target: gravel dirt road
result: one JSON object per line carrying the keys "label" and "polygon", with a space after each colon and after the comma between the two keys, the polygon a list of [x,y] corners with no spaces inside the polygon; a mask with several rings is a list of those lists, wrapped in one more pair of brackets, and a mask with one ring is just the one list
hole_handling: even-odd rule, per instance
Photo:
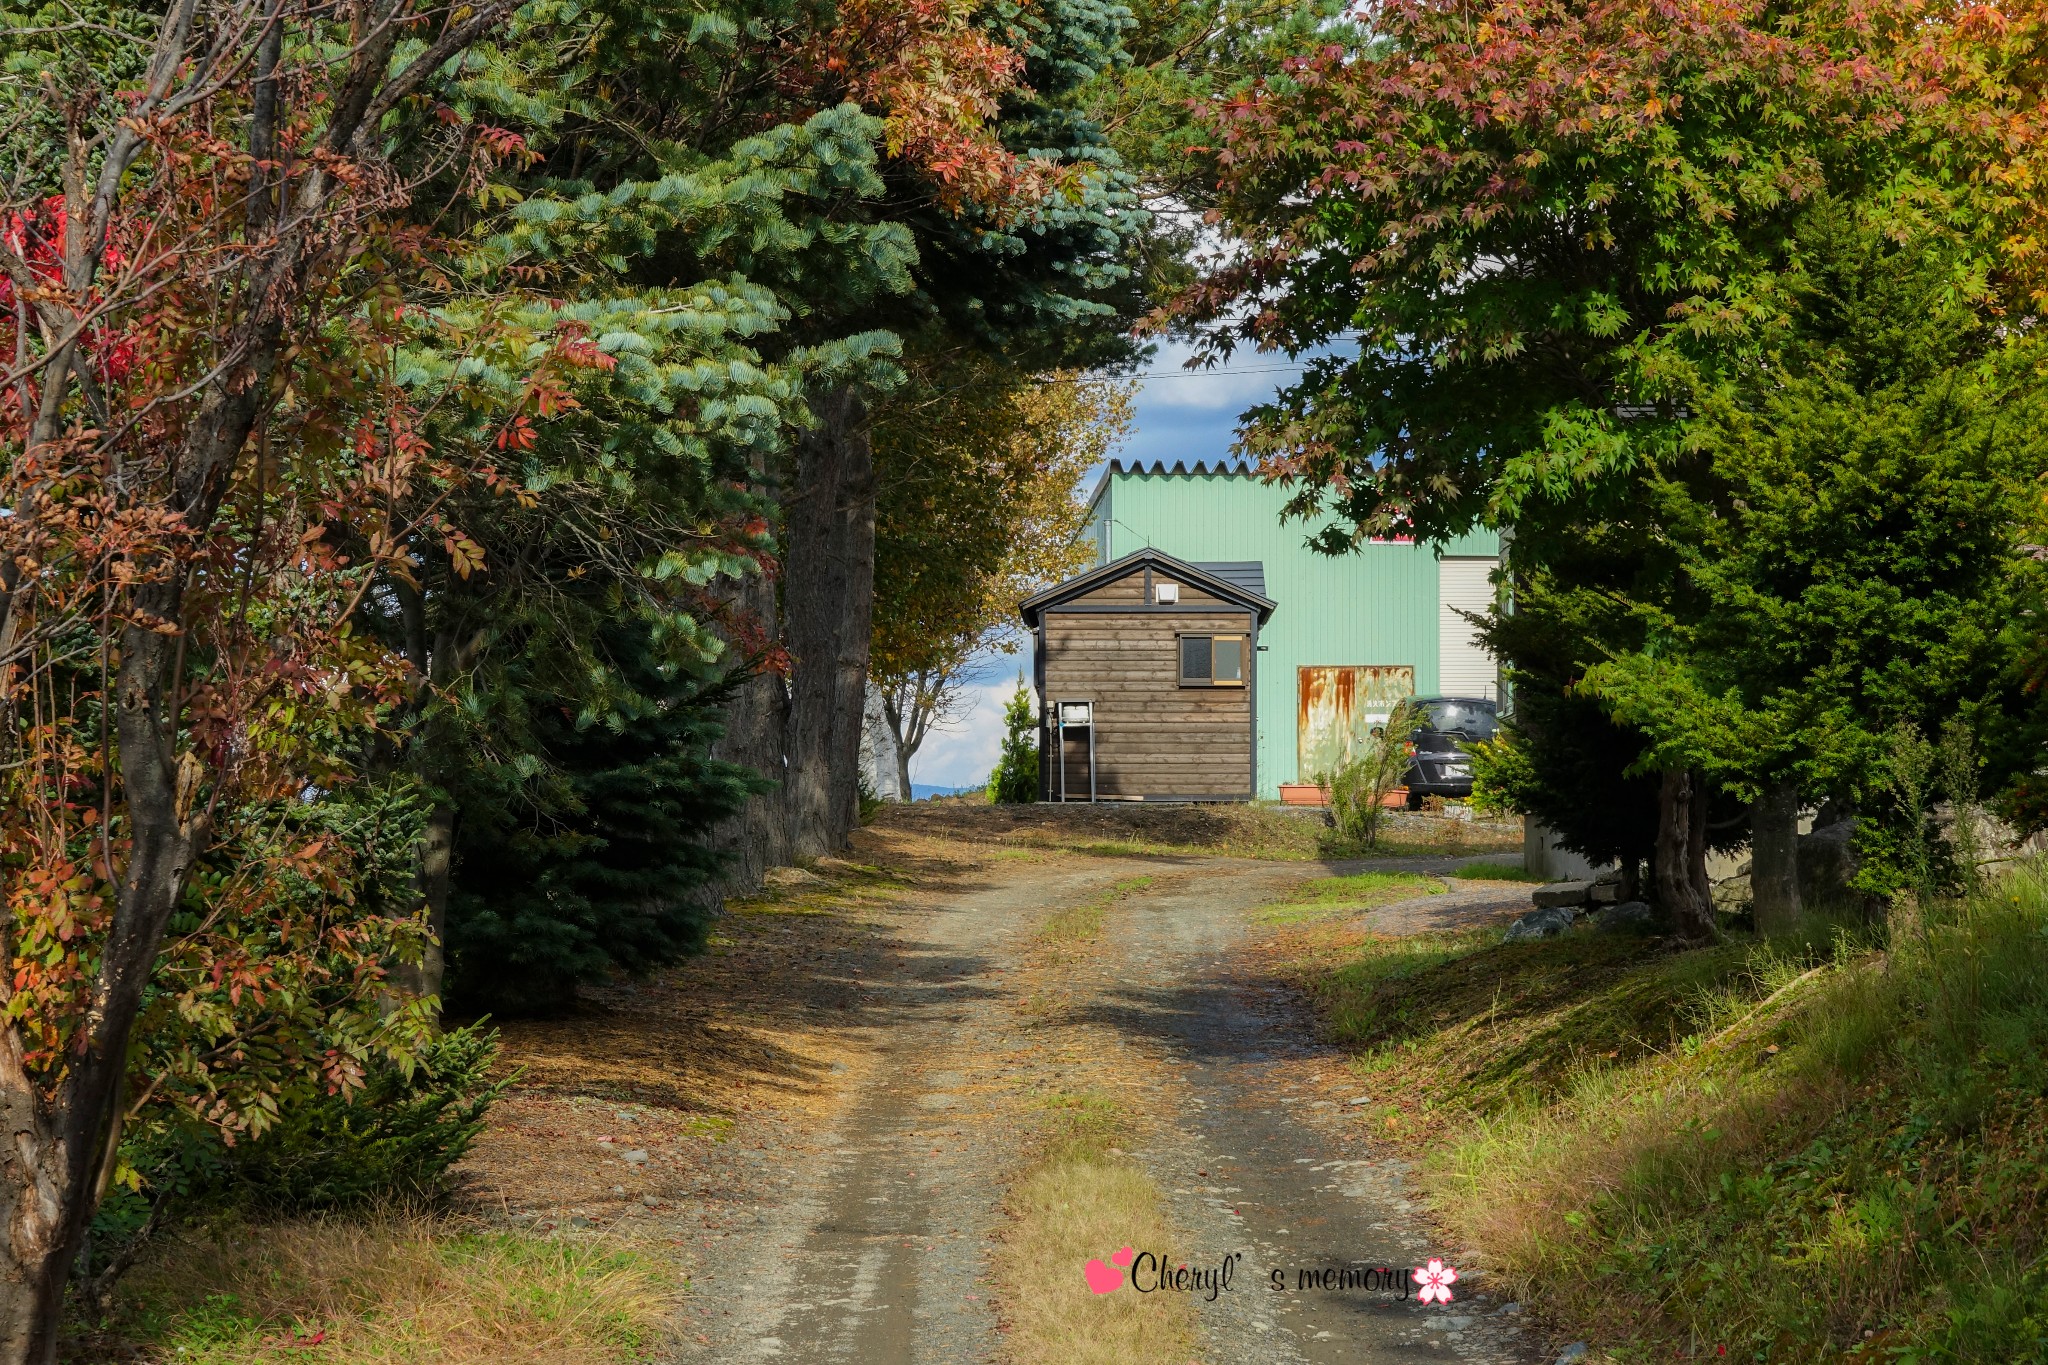
{"label": "gravel dirt road", "polygon": [[[1516,1362],[1533,1358],[1520,1344],[1520,1319],[1468,1280],[1452,1309],[1372,1291],[1299,1288],[1300,1270],[1415,1266],[1442,1255],[1414,1210],[1406,1167],[1363,1140],[1359,1106],[1320,1097],[1316,1076],[1338,1084],[1342,1064],[1319,1045],[1285,988],[1246,972],[1235,956],[1259,909],[1322,868],[1224,859],[1085,859],[1032,865],[908,910],[883,972],[868,987],[886,1020],[878,1066],[802,1171],[797,1189],[693,1283],[693,1295],[732,1306],[694,1357],[878,1364],[1002,1359],[998,1286],[988,1280],[989,1235],[1002,1226],[1001,1187],[1029,1133],[1030,1098],[1056,1089],[1109,1086],[1148,1120],[1146,1141],[1130,1153],[1165,1189],[1182,1245],[1148,1249],[1204,1266],[1239,1257],[1231,1290],[1199,1305],[1204,1360],[1220,1362]],[[1143,877],[1150,884],[1116,902],[1099,943],[1056,964],[1035,963],[1034,931],[1053,911]],[[1422,916],[1500,902],[1498,888],[1379,908],[1373,916],[1417,932]]]}

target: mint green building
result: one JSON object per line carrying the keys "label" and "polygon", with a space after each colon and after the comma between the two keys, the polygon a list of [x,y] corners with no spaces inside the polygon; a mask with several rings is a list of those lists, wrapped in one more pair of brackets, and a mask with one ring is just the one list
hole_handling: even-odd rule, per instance
{"label": "mint green building", "polygon": [[1305,544],[1314,526],[1281,518],[1288,494],[1244,467],[1220,462],[1129,464],[1111,461],[1091,498],[1089,527],[1100,566],[1149,546],[1203,568],[1258,565],[1263,570],[1263,593],[1278,605],[1257,633],[1256,770],[1259,797],[1276,798],[1283,783],[1307,782],[1327,762],[1332,729],[1366,724],[1402,695],[1496,698],[1498,666],[1480,645],[1466,612],[1483,612],[1492,604],[1501,544],[1493,531],[1471,532],[1441,549],[1404,541],[1372,542],[1341,558],[1316,553]]}

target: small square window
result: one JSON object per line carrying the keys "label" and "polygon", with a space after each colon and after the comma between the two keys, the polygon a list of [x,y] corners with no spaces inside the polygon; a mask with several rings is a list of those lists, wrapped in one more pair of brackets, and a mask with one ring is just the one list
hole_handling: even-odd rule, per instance
{"label": "small square window", "polygon": [[1155,584],[1155,602],[1160,605],[1173,605],[1179,603],[1179,587],[1177,583],[1160,581]]}
{"label": "small square window", "polygon": [[1196,636],[1180,636],[1180,686],[1241,687],[1245,685],[1246,659],[1246,637],[1241,635]]}

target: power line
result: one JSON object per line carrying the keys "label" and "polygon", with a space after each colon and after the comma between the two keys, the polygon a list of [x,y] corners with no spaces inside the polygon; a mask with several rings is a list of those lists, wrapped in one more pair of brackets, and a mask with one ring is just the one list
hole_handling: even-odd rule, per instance
{"label": "power line", "polygon": [[1062,384],[1090,384],[1132,382],[1143,384],[1157,380],[1206,378],[1225,379],[1237,376],[1282,373],[1299,373],[1304,367],[1303,363],[1242,369],[1226,369],[1195,371],[1174,371],[1125,375],[1083,375],[1039,378],[1032,381],[1041,385]]}

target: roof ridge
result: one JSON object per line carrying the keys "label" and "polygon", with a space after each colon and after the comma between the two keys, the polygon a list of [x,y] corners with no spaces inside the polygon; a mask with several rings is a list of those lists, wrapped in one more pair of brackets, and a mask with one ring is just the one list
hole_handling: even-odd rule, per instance
{"label": "roof ridge", "polygon": [[1185,457],[1176,458],[1170,466],[1162,457],[1127,461],[1118,456],[1108,461],[1107,472],[1111,474],[1129,474],[1168,477],[1184,477],[1218,475],[1225,476],[1257,477],[1258,471],[1254,462],[1221,457],[1211,460],[1206,457],[1197,457],[1191,467]]}
{"label": "roof ridge", "polygon": [[[1083,571],[1027,597],[1017,604],[1027,624],[1036,625],[1035,615],[1040,607],[1053,604],[1063,596],[1086,590],[1090,581],[1110,577],[1112,572],[1142,557],[1168,561],[1208,581],[1212,588],[1222,588],[1222,596],[1249,598],[1243,605],[1258,604],[1262,622],[1278,604],[1263,592],[1263,581],[1259,590],[1250,589],[1163,549],[1147,545],[1107,563]],[[1263,571],[1262,561],[1235,561],[1241,563],[1259,563]]]}

